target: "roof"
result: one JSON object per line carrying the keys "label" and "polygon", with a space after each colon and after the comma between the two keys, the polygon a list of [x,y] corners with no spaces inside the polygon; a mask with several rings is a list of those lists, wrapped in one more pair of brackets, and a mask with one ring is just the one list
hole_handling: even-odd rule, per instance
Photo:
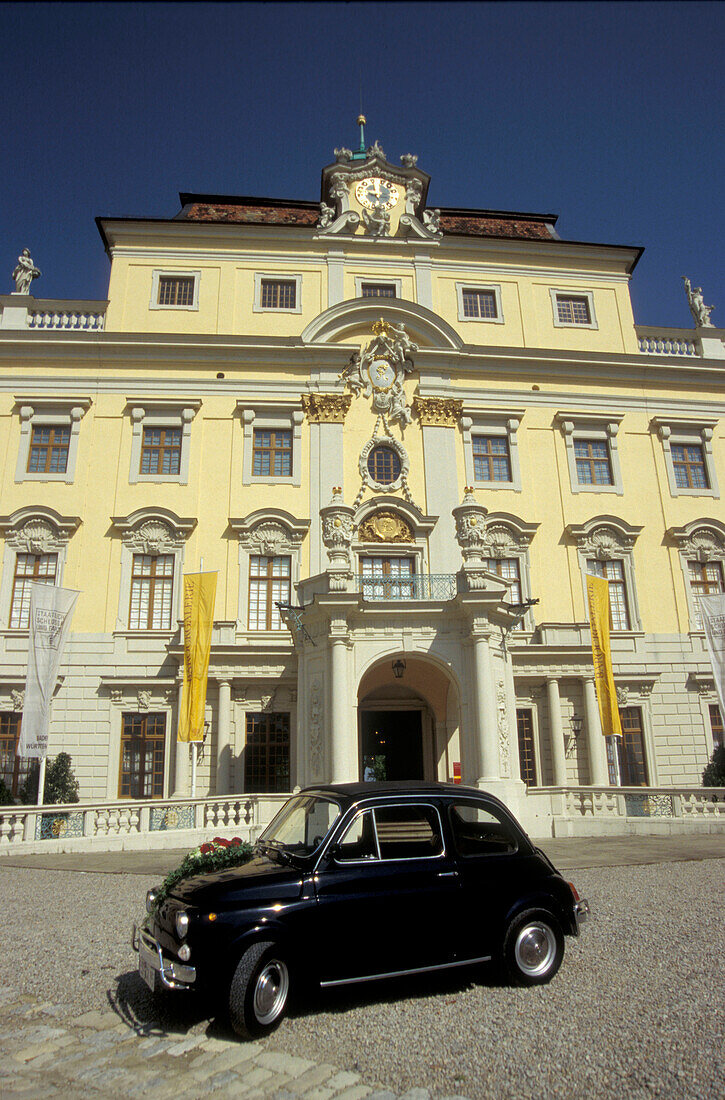
{"label": "roof", "polygon": [[415,780],[403,780],[399,781],[362,782],[331,784],[315,784],[305,788],[301,793],[317,792],[339,796],[355,801],[364,798],[402,794],[410,795],[453,794],[480,794],[490,798],[495,797],[478,788],[443,782],[423,782]]}

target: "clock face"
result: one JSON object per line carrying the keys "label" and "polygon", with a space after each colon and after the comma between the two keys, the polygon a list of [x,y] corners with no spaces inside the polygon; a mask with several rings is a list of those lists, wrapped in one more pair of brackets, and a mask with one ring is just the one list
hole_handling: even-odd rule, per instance
{"label": "clock face", "polygon": [[379,177],[370,177],[359,182],[354,191],[360,204],[370,209],[383,209],[388,210],[396,205],[400,197],[400,192],[394,184]]}

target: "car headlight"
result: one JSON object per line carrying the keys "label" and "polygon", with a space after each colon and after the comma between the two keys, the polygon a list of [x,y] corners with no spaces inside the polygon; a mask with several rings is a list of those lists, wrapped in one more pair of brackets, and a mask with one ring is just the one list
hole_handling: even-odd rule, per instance
{"label": "car headlight", "polygon": [[188,944],[183,944],[178,951],[178,955],[179,959],[183,962],[187,962],[190,958],[191,954],[191,950]]}
{"label": "car headlight", "polygon": [[152,889],[147,892],[146,899],[146,909],[147,913],[151,914],[154,908],[157,894],[155,890]]}
{"label": "car headlight", "polygon": [[189,923],[189,918],[188,913],[182,910],[177,912],[175,918],[175,926],[177,935],[179,939],[184,939],[188,931]]}

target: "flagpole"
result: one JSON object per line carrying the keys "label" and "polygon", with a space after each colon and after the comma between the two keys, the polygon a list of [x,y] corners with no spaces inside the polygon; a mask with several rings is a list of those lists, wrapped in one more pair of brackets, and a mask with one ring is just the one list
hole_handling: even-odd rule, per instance
{"label": "flagpole", "polygon": [[44,756],[39,759],[38,791],[37,805],[41,807],[44,803],[44,790],[47,758]]}
{"label": "flagpole", "polygon": [[[198,755],[198,742],[192,742],[191,767],[191,785],[190,792],[191,798],[196,798],[196,786]],[[202,573],[204,564],[203,557],[200,557],[200,563],[199,572]]]}

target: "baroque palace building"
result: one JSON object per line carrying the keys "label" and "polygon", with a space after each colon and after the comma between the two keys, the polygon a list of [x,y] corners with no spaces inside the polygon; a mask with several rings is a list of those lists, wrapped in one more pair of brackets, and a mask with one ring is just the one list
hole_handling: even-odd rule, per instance
{"label": "baroque palace building", "polygon": [[[360,151],[340,149],[322,173],[321,202],[181,194],[181,211],[169,219],[101,218],[97,224],[111,263],[108,302],[42,300],[31,295],[31,276],[0,300],[0,486],[0,730],[3,778],[16,791],[28,764],[13,753],[21,720],[28,648],[28,581],[40,580],[81,591],[52,712],[49,753],[69,752],[85,801],[189,796],[189,747],[175,742],[182,667],[182,574],[218,572],[204,742],[196,788],[204,796],[286,791],[318,781],[366,777],[460,780],[501,793],[530,826],[556,812],[537,792],[623,787],[695,788],[723,729],[698,612],[698,595],[724,591],[725,525],[719,485],[725,485],[725,334],[700,310],[692,331],[635,326],[628,286],[642,249],[561,240],[552,215],[427,207],[429,177],[408,154],[396,165],[362,139]],[[611,744],[601,735],[584,587],[588,571],[610,580],[613,661],[625,736]]]}

